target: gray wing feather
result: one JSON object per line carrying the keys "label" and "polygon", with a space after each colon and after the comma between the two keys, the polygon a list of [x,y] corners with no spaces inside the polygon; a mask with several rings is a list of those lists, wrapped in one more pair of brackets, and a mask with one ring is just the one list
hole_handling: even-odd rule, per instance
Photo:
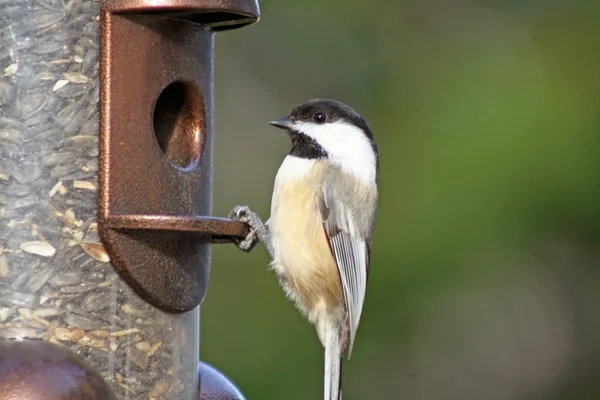
{"label": "gray wing feather", "polygon": [[349,187],[339,182],[347,182],[347,176],[345,180],[325,181],[322,186],[318,202],[319,208],[327,238],[338,268],[343,289],[349,328],[348,358],[350,357],[363,306],[369,272],[370,256],[370,249],[377,195],[376,188],[372,190],[358,190],[354,187]]}

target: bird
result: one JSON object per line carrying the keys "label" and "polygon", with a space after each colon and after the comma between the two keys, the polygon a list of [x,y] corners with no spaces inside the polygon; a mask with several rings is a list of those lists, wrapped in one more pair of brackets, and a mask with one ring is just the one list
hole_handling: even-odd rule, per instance
{"label": "bird", "polygon": [[272,120],[269,124],[286,132],[291,140],[291,147],[276,174],[271,201],[270,217],[265,222],[247,205],[236,205],[229,213],[229,218],[248,224],[250,232],[247,237],[233,241],[242,251],[250,252],[259,241],[263,243],[272,260],[270,266],[286,295],[315,328],[319,339],[324,348],[324,400],[342,400],[342,361],[345,354],[350,359],[362,312],[370,270],[371,251],[378,201],[379,151],[369,125],[363,117],[351,107],[339,101],[325,98],[314,98],[294,107],[288,117]]}

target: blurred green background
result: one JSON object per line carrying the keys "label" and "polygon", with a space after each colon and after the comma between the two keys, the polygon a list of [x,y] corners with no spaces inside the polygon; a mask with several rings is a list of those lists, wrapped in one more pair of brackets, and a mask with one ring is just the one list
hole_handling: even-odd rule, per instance
{"label": "blurred green background", "polygon": [[[371,1],[261,0],[261,21],[251,27],[216,35],[214,215],[226,215],[235,204],[248,204],[267,219],[274,176],[290,145],[288,136],[266,124],[273,118],[287,115],[293,106],[313,97],[332,97],[350,104],[370,122],[380,149],[380,201],[365,308],[351,360],[344,363],[344,400],[367,399],[443,400],[532,399],[586,400],[600,398],[600,255],[597,244],[600,237],[600,1],[507,0],[503,1],[453,0]],[[313,328],[285,298],[273,274],[267,270],[268,256],[261,245],[248,255],[226,245],[214,247],[210,288],[202,308],[201,357],[226,373],[250,399],[322,399],[323,351]]]}

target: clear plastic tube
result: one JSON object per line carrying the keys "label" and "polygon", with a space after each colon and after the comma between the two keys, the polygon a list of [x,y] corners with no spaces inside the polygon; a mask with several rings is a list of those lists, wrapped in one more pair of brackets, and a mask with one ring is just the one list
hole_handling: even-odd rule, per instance
{"label": "clear plastic tube", "polygon": [[92,364],[112,387],[118,399],[198,399],[197,377],[199,317],[197,310],[181,315],[164,313],[138,297],[115,272],[96,233],[99,109],[99,37],[98,32],[100,5],[97,1],[75,0],[0,0],[0,337],[4,339],[41,339],[66,346]]}

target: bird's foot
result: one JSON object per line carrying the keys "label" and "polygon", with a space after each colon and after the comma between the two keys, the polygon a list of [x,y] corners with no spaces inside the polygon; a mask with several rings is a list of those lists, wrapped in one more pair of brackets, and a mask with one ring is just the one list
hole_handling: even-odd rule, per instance
{"label": "bird's foot", "polygon": [[251,210],[249,206],[245,205],[242,206],[238,205],[231,210],[229,214],[229,218],[249,225],[250,231],[246,238],[242,239],[234,239],[234,244],[243,251],[250,252],[260,240],[264,242],[267,247],[271,244],[268,241],[268,229],[265,223],[263,223],[256,213]]}

